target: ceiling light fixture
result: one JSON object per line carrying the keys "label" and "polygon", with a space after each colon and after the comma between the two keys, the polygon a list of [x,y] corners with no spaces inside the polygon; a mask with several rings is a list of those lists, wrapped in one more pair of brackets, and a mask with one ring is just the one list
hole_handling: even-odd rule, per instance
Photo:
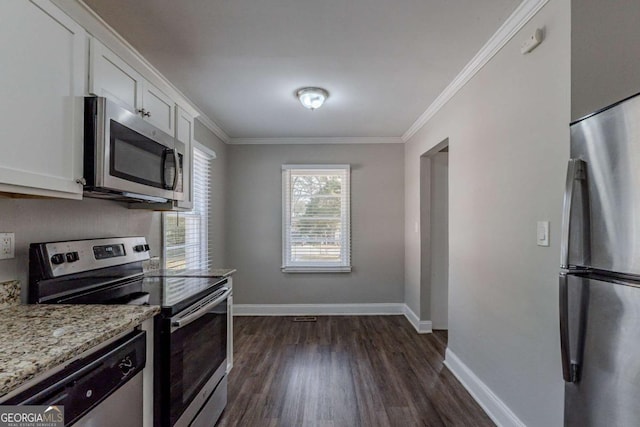
{"label": "ceiling light fixture", "polygon": [[303,106],[308,109],[313,110],[321,107],[325,101],[329,97],[329,93],[324,89],[316,87],[307,87],[299,89],[296,93],[298,98]]}

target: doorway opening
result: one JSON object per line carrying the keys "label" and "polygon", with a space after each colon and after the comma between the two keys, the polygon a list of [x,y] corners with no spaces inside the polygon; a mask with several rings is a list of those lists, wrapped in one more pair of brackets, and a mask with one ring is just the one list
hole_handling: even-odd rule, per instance
{"label": "doorway opening", "polygon": [[432,149],[422,155],[420,163],[421,183],[420,187],[421,225],[421,319],[429,319],[432,323],[432,330],[446,341],[448,328],[449,286],[449,177],[449,140],[446,139]]}

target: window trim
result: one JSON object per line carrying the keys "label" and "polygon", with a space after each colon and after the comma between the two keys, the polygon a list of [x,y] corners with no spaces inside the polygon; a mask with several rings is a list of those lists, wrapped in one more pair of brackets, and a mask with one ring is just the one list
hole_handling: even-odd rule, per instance
{"label": "window trim", "polygon": [[[285,273],[348,273],[352,272],[351,257],[351,171],[350,164],[282,164],[282,262],[281,271]],[[346,178],[344,185],[348,198],[344,212],[342,212],[342,222],[344,233],[344,242],[347,246],[344,256],[344,262],[339,265],[315,265],[312,263],[305,263],[305,265],[287,265],[289,247],[288,242],[289,236],[287,232],[287,226],[290,220],[290,197],[287,193],[289,171],[294,170],[315,170],[341,170],[345,172]]]}
{"label": "window trim", "polygon": [[[191,212],[193,208],[188,210],[178,209],[173,209],[163,212],[161,216],[161,244],[162,250],[161,269],[167,269],[167,247],[165,221],[166,221],[166,215],[175,213],[179,214],[182,212]],[[193,171],[194,148],[203,153],[209,162],[211,162],[217,158],[216,152],[212,149],[199,142],[192,138],[189,151],[190,157],[190,170]],[[211,213],[209,210],[206,220],[206,227],[203,228],[206,231],[207,237],[206,241],[200,242],[201,250],[206,249],[208,259],[210,260],[211,251],[210,250],[209,241],[210,217]],[[189,185],[194,186],[193,180]],[[211,185],[208,190],[211,191]]]}

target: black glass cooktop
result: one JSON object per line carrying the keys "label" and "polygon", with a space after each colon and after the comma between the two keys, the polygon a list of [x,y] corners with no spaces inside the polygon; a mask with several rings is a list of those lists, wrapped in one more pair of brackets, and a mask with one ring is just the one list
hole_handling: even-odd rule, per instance
{"label": "black glass cooktop", "polygon": [[145,276],[142,280],[141,292],[145,292],[149,294],[148,304],[153,305],[160,305],[165,313],[172,314],[177,313],[194,302],[208,294],[212,293],[221,288],[227,283],[227,278],[203,277],[187,277],[165,276]]}

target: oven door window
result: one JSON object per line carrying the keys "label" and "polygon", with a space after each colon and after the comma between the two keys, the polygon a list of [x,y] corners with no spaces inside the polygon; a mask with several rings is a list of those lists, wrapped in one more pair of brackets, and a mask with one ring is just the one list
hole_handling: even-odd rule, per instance
{"label": "oven door window", "polygon": [[178,329],[171,333],[170,344],[170,370],[169,375],[171,425],[173,425],[205,384],[226,359],[227,327],[227,304],[225,300],[198,319]]}
{"label": "oven door window", "polygon": [[110,175],[138,183],[164,189],[172,189],[176,166],[172,150],[130,129],[111,119],[110,124]]}

